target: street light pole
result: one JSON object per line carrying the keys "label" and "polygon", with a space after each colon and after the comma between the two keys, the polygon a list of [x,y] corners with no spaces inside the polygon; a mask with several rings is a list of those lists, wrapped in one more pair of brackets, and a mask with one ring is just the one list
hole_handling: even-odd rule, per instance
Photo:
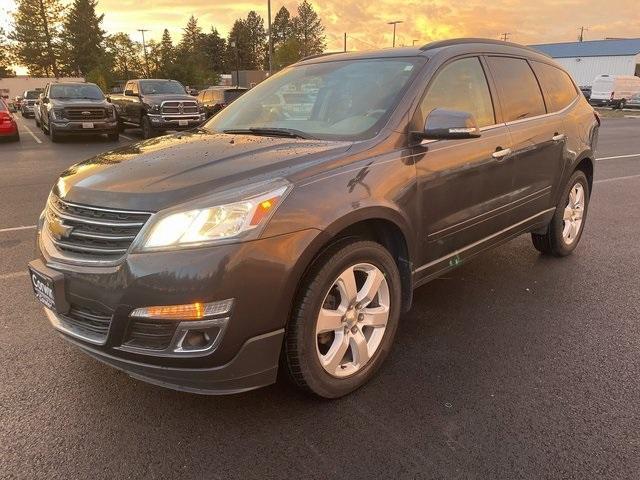
{"label": "street light pole", "polygon": [[268,12],[268,33],[269,65],[269,75],[273,74],[272,73],[273,65],[272,61],[273,55],[272,26],[271,19],[271,0],[267,0]]}
{"label": "street light pole", "polygon": [[391,25],[393,25],[393,38],[392,47],[395,47],[396,29],[396,25],[400,23],[403,23],[403,21],[393,21],[386,24]]}
{"label": "street light pole", "polygon": [[151,76],[150,75],[148,64],[147,52],[146,49],[145,38],[144,34],[149,31],[151,30],[145,29],[138,29],[138,30],[142,35],[143,50],[145,62],[145,68],[147,77]]}

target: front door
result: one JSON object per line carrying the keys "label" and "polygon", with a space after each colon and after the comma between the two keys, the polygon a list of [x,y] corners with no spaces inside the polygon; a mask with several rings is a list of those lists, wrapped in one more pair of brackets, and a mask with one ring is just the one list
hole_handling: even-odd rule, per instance
{"label": "front door", "polygon": [[513,166],[510,153],[511,142],[507,127],[501,123],[497,123],[494,104],[483,65],[478,57],[466,57],[451,61],[438,71],[428,87],[414,120],[415,124],[423,125],[428,114],[437,107],[467,112],[474,115],[481,130],[481,137],[472,139],[428,141],[416,147],[416,164],[422,216],[422,234],[423,256],[421,265],[426,265],[485,238],[509,226],[508,205],[510,201],[513,183]]}

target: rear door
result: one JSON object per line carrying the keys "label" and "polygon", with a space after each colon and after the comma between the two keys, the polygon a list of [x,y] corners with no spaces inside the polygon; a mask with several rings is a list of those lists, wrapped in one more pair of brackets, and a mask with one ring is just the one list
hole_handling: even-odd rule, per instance
{"label": "rear door", "polygon": [[512,223],[517,223],[537,214],[551,206],[553,182],[560,174],[566,140],[565,128],[562,119],[562,114],[548,115],[541,88],[530,64],[526,59],[502,56],[488,56],[487,60],[498,90],[504,118],[512,138],[512,159],[514,170],[514,180],[510,202],[512,206]]}
{"label": "rear door", "polygon": [[506,209],[509,202],[513,173],[508,155],[503,155],[511,147],[507,128],[496,116],[494,105],[496,100],[492,95],[483,64],[479,57],[472,56],[455,59],[441,67],[430,82],[416,114],[413,125],[423,125],[428,114],[437,107],[473,113],[481,130],[480,138],[428,141],[416,148],[416,160],[417,176],[421,199],[422,226],[425,256],[422,264],[428,264],[458,249],[485,238],[508,226],[508,213]]}

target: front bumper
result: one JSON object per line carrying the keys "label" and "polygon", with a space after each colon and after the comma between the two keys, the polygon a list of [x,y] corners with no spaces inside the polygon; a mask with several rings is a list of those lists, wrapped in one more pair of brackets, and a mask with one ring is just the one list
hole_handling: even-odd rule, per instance
{"label": "front bumper", "polygon": [[[284,329],[299,280],[309,259],[308,247],[322,233],[317,230],[307,230],[243,243],[191,249],[126,255],[117,265],[100,266],[67,264],[49,254],[47,241],[39,236],[40,258],[45,267],[63,273],[65,297],[74,312],[90,312],[69,319],[45,309],[52,325],[69,341],[79,346],[88,354],[137,378],[174,389],[210,394],[233,393],[260,387],[275,382]],[[224,315],[224,328],[215,348],[198,354],[180,355],[166,350],[131,348],[131,336],[138,320],[130,317],[130,313],[137,308],[161,305],[178,305],[196,302],[216,302],[225,299],[234,299],[232,310]],[[87,317],[94,329],[105,323],[104,334],[98,339],[75,334],[72,327]]]}
{"label": "front bumper", "polygon": [[[52,122],[55,127],[57,133],[82,134],[100,134],[113,133],[118,131],[117,119],[110,120],[92,121],[91,120],[84,122],[58,119]],[[90,124],[93,126],[89,128],[84,127],[85,124]]]}
{"label": "front bumper", "polygon": [[183,115],[149,114],[147,115],[153,128],[167,130],[184,130],[196,127],[202,124],[206,119],[206,114],[202,113],[203,114],[189,115]]}

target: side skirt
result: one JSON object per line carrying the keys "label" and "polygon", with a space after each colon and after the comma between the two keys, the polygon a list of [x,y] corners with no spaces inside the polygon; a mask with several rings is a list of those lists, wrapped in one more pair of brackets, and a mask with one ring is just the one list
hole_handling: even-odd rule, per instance
{"label": "side skirt", "polygon": [[419,267],[413,270],[413,284],[414,288],[421,286],[448,271],[460,266],[477,255],[483,252],[506,242],[524,233],[540,229],[547,225],[551,220],[555,211],[555,207],[543,211],[535,215],[473,243],[444,256]]}

